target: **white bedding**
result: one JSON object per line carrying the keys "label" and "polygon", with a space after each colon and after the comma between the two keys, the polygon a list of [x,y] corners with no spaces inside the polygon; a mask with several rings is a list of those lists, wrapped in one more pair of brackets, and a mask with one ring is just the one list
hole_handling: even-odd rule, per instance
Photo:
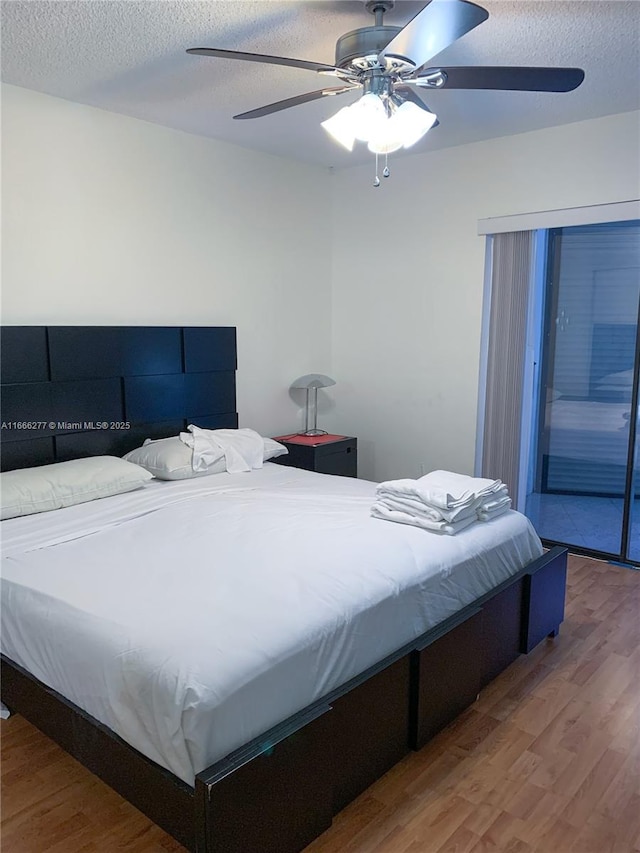
{"label": "white bedding", "polygon": [[607,463],[625,466],[628,451],[630,407],[630,403],[567,400],[559,399],[547,405],[547,427],[549,438],[549,455],[583,461],[587,463]]}
{"label": "white bedding", "polygon": [[112,729],[131,745],[191,785],[195,774],[260,733],[329,692],[504,580],[543,552],[529,520],[515,511],[448,537],[369,517],[376,484],[365,481],[316,474],[269,463],[262,470],[172,482],[153,482],[138,491],[48,513],[2,522],[2,650],[7,656]]}

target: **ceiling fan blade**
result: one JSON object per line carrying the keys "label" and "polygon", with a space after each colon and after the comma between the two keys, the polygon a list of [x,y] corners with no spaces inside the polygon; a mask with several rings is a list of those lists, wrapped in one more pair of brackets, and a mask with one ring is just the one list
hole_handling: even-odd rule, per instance
{"label": "ceiling fan blade", "polygon": [[380,53],[378,59],[384,66],[384,57],[398,56],[409,60],[417,67],[421,67],[433,57],[488,18],[488,11],[466,0],[431,0],[389,43]]}
{"label": "ceiling fan blade", "polygon": [[226,59],[234,59],[301,68],[318,72],[324,72],[326,73],[337,72],[343,73],[342,70],[330,65],[308,61],[283,57],[212,48],[189,48],[186,52],[190,54],[214,57]]}
{"label": "ceiling fan blade", "polygon": [[234,116],[233,119],[250,119],[262,117],[285,109],[328,96],[339,95],[359,87],[356,86],[343,86],[322,89],[300,95],[286,99],[249,111]]}
{"label": "ceiling fan blade", "polygon": [[[508,90],[553,92],[568,92],[578,87],[584,79],[584,70],[577,68],[515,67],[449,67],[438,69],[425,69],[413,79],[421,86],[421,78],[426,78],[422,85],[440,88],[461,89]],[[436,81],[438,72],[444,72],[445,81],[433,84],[426,82],[431,74]]]}
{"label": "ceiling fan blade", "polygon": [[[419,107],[429,112],[433,112],[410,85],[400,84],[399,85],[395,85],[393,91],[398,94],[404,99],[414,103]],[[436,127],[440,124],[439,120],[437,118],[432,126],[432,129]]]}

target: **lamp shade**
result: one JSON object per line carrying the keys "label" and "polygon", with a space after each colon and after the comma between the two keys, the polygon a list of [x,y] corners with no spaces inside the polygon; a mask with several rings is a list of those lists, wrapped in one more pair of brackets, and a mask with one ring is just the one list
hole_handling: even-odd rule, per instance
{"label": "lamp shade", "polygon": [[303,389],[329,387],[336,384],[335,380],[326,375],[314,373],[302,376],[292,382],[290,388],[299,388]]}

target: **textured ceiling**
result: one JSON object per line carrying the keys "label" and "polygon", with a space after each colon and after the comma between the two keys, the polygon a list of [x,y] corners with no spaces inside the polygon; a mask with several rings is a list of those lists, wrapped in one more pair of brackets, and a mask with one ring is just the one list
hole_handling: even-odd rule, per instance
{"label": "textured ceiling", "polygon": [[[255,0],[251,3],[240,0],[72,0],[8,0],[2,3],[2,81],[177,129],[336,169],[371,159],[362,143],[350,155],[330,140],[318,123],[356,98],[350,93],[338,99],[326,98],[255,120],[233,121],[232,115],[338,82],[301,69],[186,55],[185,48],[205,46],[241,50],[333,63],[335,42],[342,33],[375,22],[360,0]],[[566,94],[464,91],[422,91],[423,96],[442,122],[412,152],[451,146],[640,108],[640,2],[636,0],[478,0],[489,11],[489,19],[441,53],[430,65],[509,65],[576,66],[586,70],[585,82],[575,91]],[[399,0],[384,24],[403,25],[426,3]]]}

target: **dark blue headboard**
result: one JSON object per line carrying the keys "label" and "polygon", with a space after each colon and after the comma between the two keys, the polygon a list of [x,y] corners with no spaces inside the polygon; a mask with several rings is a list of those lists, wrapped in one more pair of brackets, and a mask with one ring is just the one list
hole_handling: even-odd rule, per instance
{"label": "dark blue headboard", "polygon": [[236,330],[232,327],[181,327],[5,326],[1,334],[1,470],[51,463],[91,455],[122,455],[148,439],[175,435],[189,423],[210,428],[237,428],[235,373],[237,365]]}

